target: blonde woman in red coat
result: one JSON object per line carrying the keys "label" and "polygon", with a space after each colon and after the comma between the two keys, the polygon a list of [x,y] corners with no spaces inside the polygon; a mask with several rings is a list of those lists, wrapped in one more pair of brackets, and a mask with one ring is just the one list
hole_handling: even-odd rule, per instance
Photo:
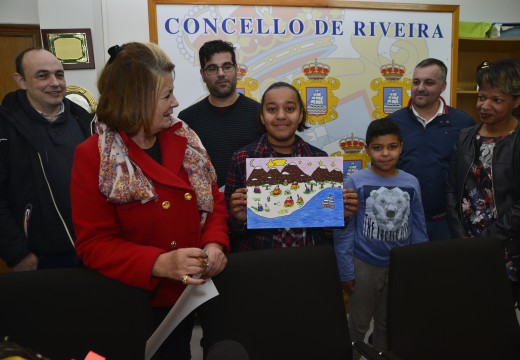
{"label": "blonde woman in red coat", "polygon": [[[215,172],[206,152],[195,133],[183,122],[171,115],[178,103],[173,93],[173,63],[156,44],[129,43],[109,49],[111,57],[99,77],[98,133],[85,141],[76,150],[72,174],[71,193],[77,252],[85,265],[125,284],[152,291],[152,303],[158,325],[187,285],[199,285],[223,270],[227,262],[224,252],[229,246],[226,209],[222,193],[218,191]],[[190,359],[191,318],[180,324],[159,350],[155,359],[167,358]]]}

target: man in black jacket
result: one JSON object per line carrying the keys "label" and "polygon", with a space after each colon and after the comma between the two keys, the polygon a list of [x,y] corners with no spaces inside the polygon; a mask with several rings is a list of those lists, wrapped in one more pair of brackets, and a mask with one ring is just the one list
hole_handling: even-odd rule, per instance
{"label": "man in black jacket", "polygon": [[69,189],[71,169],[75,147],[93,133],[93,116],[78,105],[66,99],[66,85],[62,63],[52,54],[44,49],[30,48],[17,55],[15,79],[20,89],[5,96],[0,107],[0,257],[15,271],[33,270],[37,269],[80,266],[81,264],[75,253]]}

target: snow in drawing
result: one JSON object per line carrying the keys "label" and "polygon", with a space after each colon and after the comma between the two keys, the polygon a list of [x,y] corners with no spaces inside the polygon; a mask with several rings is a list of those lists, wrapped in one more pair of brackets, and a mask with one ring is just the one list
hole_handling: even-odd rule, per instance
{"label": "snow in drawing", "polygon": [[246,175],[246,185],[248,189],[247,204],[247,227],[251,229],[258,228],[291,228],[337,226],[344,226],[344,210],[342,197],[343,179],[343,159],[339,157],[290,157],[286,158],[247,158]]}

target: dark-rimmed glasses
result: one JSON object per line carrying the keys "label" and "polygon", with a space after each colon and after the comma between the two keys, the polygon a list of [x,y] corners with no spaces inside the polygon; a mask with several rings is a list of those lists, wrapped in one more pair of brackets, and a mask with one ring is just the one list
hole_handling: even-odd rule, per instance
{"label": "dark-rimmed glasses", "polygon": [[204,67],[204,72],[209,75],[213,75],[217,74],[219,69],[221,69],[225,73],[229,73],[235,70],[236,70],[236,65],[232,63],[224,63],[224,64],[220,66],[214,65],[210,65],[205,68]]}

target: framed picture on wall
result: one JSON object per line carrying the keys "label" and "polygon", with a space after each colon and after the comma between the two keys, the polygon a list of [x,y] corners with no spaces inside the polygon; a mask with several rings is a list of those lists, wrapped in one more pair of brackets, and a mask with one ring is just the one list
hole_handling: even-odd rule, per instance
{"label": "framed picture on wall", "polygon": [[82,69],[95,69],[95,64],[93,50],[91,31],[90,29],[41,29],[44,48],[48,50],[56,56],[62,63],[65,70]]}

